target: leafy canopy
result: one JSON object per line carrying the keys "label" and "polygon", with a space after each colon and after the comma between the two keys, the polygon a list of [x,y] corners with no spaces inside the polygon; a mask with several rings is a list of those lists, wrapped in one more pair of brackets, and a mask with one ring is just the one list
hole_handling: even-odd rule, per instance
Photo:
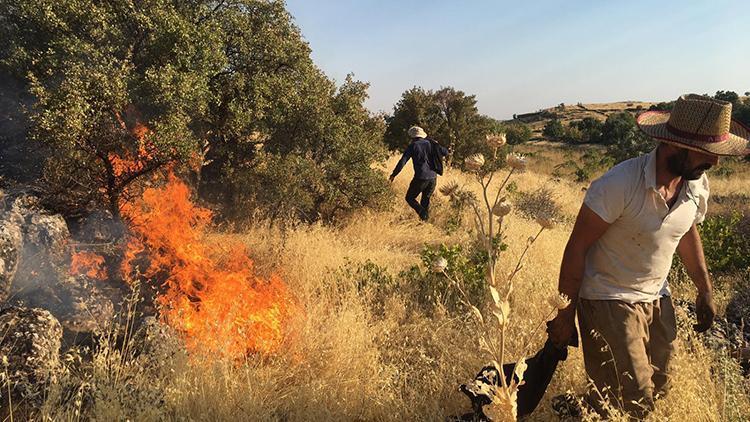
{"label": "leafy canopy", "polygon": [[[106,204],[115,216],[124,194],[143,176],[170,164],[198,180],[204,197],[218,201],[229,211],[250,204],[293,210],[296,216],[315,218],[378,202],[374,196],[385,194],[385,182],[370,165],[384,156],[378,144],[384,130],[382,117],[371,116],[364,107],[367,85],[349,78],[338,88],[311,62],[310,50],[281,1],[252,0],[173,2],[159,0],[108,2],[88,0],[24,0],[0,4],[0,33],[8,43],[0,47],[0,63],[4,69],[26,79],[37,101],[32,116],[34,137],[54,147],[45,172],[47,192],[61,211],[81,210],[93,204]],[[305,194],[309,207],[296,205],[281,194],[286,188]],[[271,182],[261,187],[253,183],[259,178]]]}

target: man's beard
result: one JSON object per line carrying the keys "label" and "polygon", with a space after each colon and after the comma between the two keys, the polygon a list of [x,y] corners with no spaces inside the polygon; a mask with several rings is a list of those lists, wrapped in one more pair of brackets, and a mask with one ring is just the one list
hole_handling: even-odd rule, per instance
{"label": "man's beard", "polygon": [[680,176],[684,179],[689,180],[695,180],[700,179],[704,172],[713,166],[710,164],[705,164],[695,167],[689,167],[688,158],[688,149],[681,149],[680,151],[668,157],[667,162],[668,168],[671,173],[675,175]]}

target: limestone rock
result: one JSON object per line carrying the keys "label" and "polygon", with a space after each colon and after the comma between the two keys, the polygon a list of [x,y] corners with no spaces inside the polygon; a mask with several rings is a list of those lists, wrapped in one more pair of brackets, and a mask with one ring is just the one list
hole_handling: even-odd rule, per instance
{"label": "limestone rock", "polygon": [[60,368],[59,354],[61,345],[62,329],[59,322],[48,311],[36,308],[12,307],[0,311],[0,332],[5,333],[0,339],[0,364],[8,375],[12,393],[18,398],[34,403],[39,403],[43,398],[46,385],[55,379]]}

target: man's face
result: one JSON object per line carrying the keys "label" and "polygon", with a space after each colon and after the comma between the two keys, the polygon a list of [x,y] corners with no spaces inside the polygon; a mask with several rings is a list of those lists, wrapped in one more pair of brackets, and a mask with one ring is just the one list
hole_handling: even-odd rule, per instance
{"label": "man's face", "polygon": [[670,172],[687,180],[696,180],[700,178],[704,172],[718,163],[718,156],[681,148],[675,148],[676,151],[668,158],[668,165]]}

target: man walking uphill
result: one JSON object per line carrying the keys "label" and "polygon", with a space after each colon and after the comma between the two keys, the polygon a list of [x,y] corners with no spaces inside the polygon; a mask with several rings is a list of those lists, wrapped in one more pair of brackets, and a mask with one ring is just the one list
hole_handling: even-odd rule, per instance
{"label": "man walking uphill", "polygon": [[692,94],[678,98],[671,112],[645,112],[636,119],[640,129],[661,143],[651,153],[622,162],[590,185],[564,252],[559,279],[559,291],[569,296],[574,304],[558,313],[548,329],[550,339],[559,347],[566,346],[575,330],[574,319],[577,312],[581,336],[585,369],[599,392],[590,394],[588,402],[601,412],[600,397],[607,397],[613,406],[622,408],[634,418],[643,418],[654,406],[654,398],[666,392],[670,381],[670,363],[675,349],[676,329],[675,313],[666,279],[676,250],[697,289],[695,331],[702,332],[709,329],[715,316],[711,285],[700,238],[696,225],[702,222],[706,213],[709,193],[706,170],[717,164],[719,156],[748,155],[749,130],[731,119],[732,103]]}
{"label": "man walking uphill", "polygon": [[[427,135],[421,127],[413,126],[408,130],[408,135],[412,140],[394,169],[389,179],[392,182],[402,169],[409,159],[413,159],[414,175],[406,194],[406,201],[417,213],[422,221],[426,221],[429,215],[430,198],[436,187],[436,180],[438,173],[442,174],[441,158],[448,155],[448,150],[434,141],[427,139]],[[415,199],[421,194],[420,202]]]}

